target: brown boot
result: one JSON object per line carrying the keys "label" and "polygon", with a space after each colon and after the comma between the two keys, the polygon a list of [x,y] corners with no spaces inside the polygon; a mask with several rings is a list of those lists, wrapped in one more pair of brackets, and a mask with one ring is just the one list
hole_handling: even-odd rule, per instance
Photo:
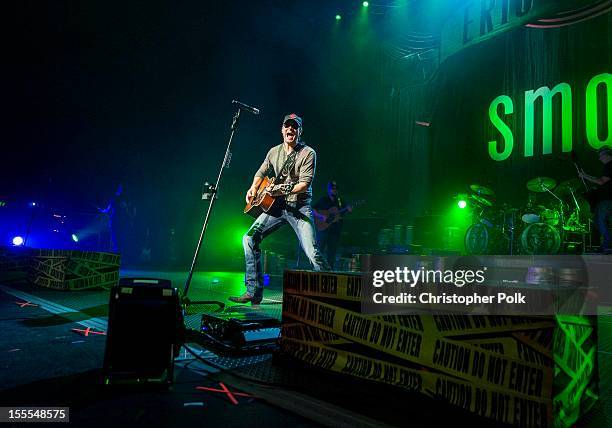
{"label": "brown boot", "polygon": [[250,302],[252,306],[253,305],[257,305],[261,303],[262,299],[262,297],[257,297],[257,298],[245,292],[243,295],[239,296],[232,296],[227,299],[235,303],[245,304]]}

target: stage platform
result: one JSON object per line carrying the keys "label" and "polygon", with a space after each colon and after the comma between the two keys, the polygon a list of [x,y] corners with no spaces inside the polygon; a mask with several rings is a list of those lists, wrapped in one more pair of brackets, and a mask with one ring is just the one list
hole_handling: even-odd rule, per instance
{"label": "stage platform", "polygon": [[[189,344],[206,362],[197,360],[183,349],[176,361],[175,384],[169,391],[110,391],[101,386],[101,371],[105,342],[107,323],[109,291],[105,289],[70,291],[53,290],[30,284],[24,275],[0,273],[0,317],[2,333],[0,337],[0,402],[4,406],[70,406],[72,426],[104,426],[226,426],[307,427],[312,426],[357,427],[410,426],[415,427],[448,426],[460,422],[477,427],[491,426],[491,422],[426,398],[384,386],[299,367],[274,360],[272,354],[235,358],[220,356],[195,344]],[[612,307],[601,307],[599,319],[599,362],[601,397],[596,409],[583,420],[580,427],[612,427]],[[243,293],[243,274],[234,272],[200,272],[195,274],[189,296],[192,301],[216,300],[228,303],[227,297]],[[281,319],[282,277],[271,277],[263,304],[257,307],[235,305],[233,311],[263,313]],[[146,277],[170,279],[176,287],[182,288],[187,272],[122,271],[121,277]],[[193,328],[199,325],[201,313],[187,314],[186,325]],[[250,397],[235,395],[236,405],[222,389],[220,382],[233,392],[247,393]],[[134,326],[134,335],[141,328],[146,328],[146,319],[141,326]]]}

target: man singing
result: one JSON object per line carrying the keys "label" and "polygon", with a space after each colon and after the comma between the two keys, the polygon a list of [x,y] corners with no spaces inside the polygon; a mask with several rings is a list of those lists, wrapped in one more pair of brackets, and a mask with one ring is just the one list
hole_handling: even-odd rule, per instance
{"label": "man singing", "polygon": [[255,195],[258,187],[266,175],[273,174],[276,178],[276,184],[271,191],[271,195],[278,197],[271,209],[266,213],[262,213],[243,237],[243,245],[245,253],[246,275],[245,274],[246,292],[240,296],[228,298],[233,302],[259,304],[263,297],[263,277],[260,246],[261,241],[287,222],[294,230],[301,246],[313,267],[317,271],[330,269],[316,244],[312,210],[310,205],[312,196],[312,182],[315,174],[316,152],[300,140],[302,132],[302,119],[295,114],[285,115],[281,129],[283,143],[270,149],[255,176],[245,198],[248,204]]}
{"label": "man singing", "polygon": [[595,211],[597,224],[602,237],[601,252],[607,254],[612,252],[612,244],[610,231],[608,223],[609,219],[612,215],[612,148],[608,147],[604,147],[598,150],[599,159],[603,164],[603,170],[600,177],[588,175],[584,171],[580,171],[580,177],[585,179],[600,186],[597,192],[596,207]]}

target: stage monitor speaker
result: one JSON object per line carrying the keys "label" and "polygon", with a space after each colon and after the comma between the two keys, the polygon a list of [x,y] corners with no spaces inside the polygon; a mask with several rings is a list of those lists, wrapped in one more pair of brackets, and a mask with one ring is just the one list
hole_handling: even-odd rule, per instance
{"label": "stage monitor speaker", "polygon": [[170,280],[147,278],[122,278],[117,286],[112,287],[110,296],[107,339],[104,360],[104,383],[108,385],[131,384],[153,384],[169,386],[173,381],[174,356],[178,354],[183,342],[185,332],[182,311],[179,300],[178,290],[172,287]]}

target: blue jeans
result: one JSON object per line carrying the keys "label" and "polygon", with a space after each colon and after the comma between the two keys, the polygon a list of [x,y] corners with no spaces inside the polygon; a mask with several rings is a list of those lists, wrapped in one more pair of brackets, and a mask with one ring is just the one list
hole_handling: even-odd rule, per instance
{"label": "blue jeans", "polygon": [[292,227],[304,252],[312,265],[315,271],[330,270],[316,243],[313,217],[310,205],[294,205],[279,200],[268,213],[262,213],[243,237],[243,244],[245,255],[246,272],[245,278],[247,293],[257,298],[263,296],[263,275],[261,263],[261,255],[260,244],[266,237],[286,223]]}
{"label": "blue jeans", "polygon": [[612,200],[601,200],[597,206],[597,223],[599,231],[603,238],[602,243],[602,249],[606,250],[610,249],[611,241],[610,231],[608,224],[608,220],[612,214]]}
{"label": "blue jeans", "polygon": [[333,269],[335,263],[337,247],[340,239],[341,230],[339,225],[336,223],[325,230],[317,232],[317,242],[319,247],[326,255],[326,259],[331,269]]}

